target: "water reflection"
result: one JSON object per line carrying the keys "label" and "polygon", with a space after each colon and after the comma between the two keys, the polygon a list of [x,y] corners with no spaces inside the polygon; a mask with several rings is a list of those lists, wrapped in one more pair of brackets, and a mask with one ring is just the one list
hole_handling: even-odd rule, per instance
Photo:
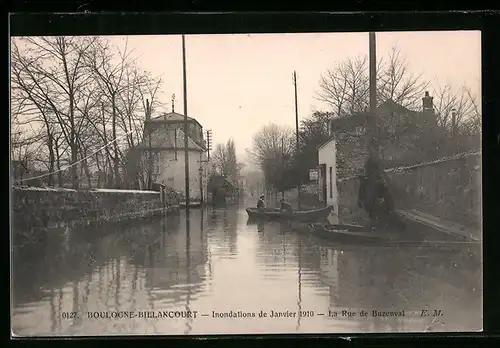
{"label": "water reflection", "polygon": [[[13,296],[13,329],[19,335],[132,334],[202,334],[218,333],[355,332],[436,331],[472,330],[480,328],[481,312],[480,249],[475,247],[455,245],[444,248],[366,248],[330,245],[291,230],[285,223],[247,223],[246,211],[234,205],[221,208],[192,209],[178,217],[171,217],[142,224],[116,228],[106,233],[79,231],[64,227],[51,232],[52,238],[31,253],[24,247],[14,253]],[[135,318],[127,320],[89,319],[84,313],[102,311],[199,311],[199,317],[148,320]],[[258,313],[262,311],[292,312],[297,315],[283,318],[212,318],[212,311],[223,313],[243,311]],[[329,317],[329,312],[360,312],[405,310],[405,317]],[[445,316],[436,320],[411,313],[426,309],[443,309]],[[79,312],[81,316],[68,318],[62,315],[68,312]],[[313,316],[298,316],[300,312]]]}

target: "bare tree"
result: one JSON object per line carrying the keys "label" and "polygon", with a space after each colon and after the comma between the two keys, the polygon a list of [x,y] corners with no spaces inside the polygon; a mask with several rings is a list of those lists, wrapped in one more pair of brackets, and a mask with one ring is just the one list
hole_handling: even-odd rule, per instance
{"label": "bare tree", "polygon": [[85,65],[91,72],[97,84],[104,95],[104,98],[109,102],[111,118],[111,133],[113,141],[113,154],[112,158],[113,166],[114,184],[118,187],[120,184],[120,152],[117,138],[118,134],[117,130],[118,126],[118,110],[117,105],[120,99],[120,95],[127,87],[126,80],[127,72],[131,63],[130,54],[128,50],[128,42],[127,40],[123,49],[117,48],[116,53],[107,40],[97,39],[87,48],[84,58]]}
{"label": "bare tree", "polygon": [[377,78],[377,96],[379,103],[389,100],[391,100],[398,104],[411,110],[418,110],[421,106],[421,99],[430,83],[424,79],[422,73],[416,74],[412,71],[407,57],[402,54],[400,48],[393,46],[389,54],[386,62],[380,61],[379,72]]}
{"label": "bare tree", "polygon": [[229,139],[226,144],[217,144],[211,156],[212,162],[216,172],[220,175],[226,176],[232,183],[237,183],[238,178],[243,167],[243,164],[237,161],[235,144],[233,139]]}
{"label": "bare tree", "polygon": [[267,184],[272,185],[276,188],[282,183],[286,167],[290,160],[294,156],[295,150],[295,138],[293,130],[289,127],[281,126],[272,123],[262,127],[254,136],[252,149],[247,151],[253,159],[261,168],[264,174],[265,180]]}
{"label": "bare tree", "polygon": [[[85,119],[78,114],[77,107],[84,96],[84,87],[88,86],[89,76],[85,72],[82,58],[85,51],[92,43],[93,39],[85,37],[62,37],[20,38],[13,45],[12,65],[16,68],[13,69],[13,83],[29,103],[36,108],[39,115],[38,120],[43,119],[47,133],[49,148],[54,148],[54,135],[51,130],[50,124],[56,124],[70,150],[72,186],[77,189],[79,185],[78,176],[78,169],[76,165],[78,158],[79,131],[84,127]],[[17,43],[23,44],[23,51],[21,54]],[[52,163],[55,156],[52,152],[49,159]]]}
{"label": "bare tree", "polygon": [[[320,81],[317,99],[329,104],[335,117],[345,117],[360,112],[367,111],[369,106],[369,81],[368,56],[361,56],[354,59],[350,58],[337,64],[322,75]],[[377,98],[379,104],[385,101],[390,100],[410,109],[414,109],[418,107],[421,98],[429,83],[423,79],[421,74],[415,74],[411,72],[409,62],[398,47],[394,45],[385,62],[382,58],[377,63]]]}
{"label": "bare tree", "polygon": [[217,144],[214,150],[211,155],[211,159],[214,167],[217,174],[222,175],[227,175],[227,166],[228,158],[225,144]]}
{"label": "bare tree", "polygon": [[440,86],[437,82],[434,92],[434,106],[440,139],[441,147],[444,152],[442,155],[447,155],[451,152],[466,151],[472,148],[477,150],[480,146],[481,118],[481,112],[479,99],[475,93],[467,86],[463,86],[458,89],[454,89],[449,85]]}
{"label": "bare tree", "polygon": [[[160,106],[159,97],[161,91],[162,79],[140,69],[125,44],[122,48],[111,45],[108,39],[89,37],[45,37],[41,38],[15,38],[12,45],[11,100],[12,113],[17,115],[12,121],[13,127],[23,132],[23,138],[27,138],[26,129],[31,129],[33,141],[40,153],[37,158],[48,170],[49,186],[54,182],[52,173],[56,172],[60,186],[66,176],[64,165],[70,165],[72,187],[78,188],[80,180],[86,177],[87,185],[92,186],[91,178],[97,173],[99,183],[108,187],[120,185],[122,173],[131,178],[129,171],[133,171],[132,181],[137,180],[142,166],[140,157],[128,156],[130,149],[135,149],[143,140],[143,128],[146,111],[145,99],[150,100],[150,110]],[[129,159],[135,159],[134,163],[128,163]],[[135,185],[127,182],[122,185]]]}

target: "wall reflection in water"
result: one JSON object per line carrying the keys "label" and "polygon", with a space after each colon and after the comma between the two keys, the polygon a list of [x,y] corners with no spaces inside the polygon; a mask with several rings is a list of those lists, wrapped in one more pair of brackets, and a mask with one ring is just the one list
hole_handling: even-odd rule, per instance
{"label": "wall reflection in water", "polygon": [[[241,207],[229,206],[206,209],[191,209],[189,213],[136,225],[108,228],[104,231],[78,231],[65,227],[52,231],[46,242],[35,247],[15,248],[13,280],[13,330],[19,335],[164,334],[338,332],[442,331],[473,330],[481,327],[481,296],[480,251],[465,246],[449,248],[382,248],[350,247],[327,244],[291,230],[287,224],[248,222],[246,213]],[[198,318],[143,320],[87,319],[83,312],[131,311],[197,310]],[[297,315],[283,318],[213,318],[213,313],[261,311],[315,312],[315,316],[301,317]],[[391,311],[405,309],[406,318],[390,317],[328,317],[328,311],[344,310],[352,311],[371,310]],[[438,321],[409,314],[426,308],[443,310],[445,316]],[[79,317],[64,317],[66,312],[79,312]]]}

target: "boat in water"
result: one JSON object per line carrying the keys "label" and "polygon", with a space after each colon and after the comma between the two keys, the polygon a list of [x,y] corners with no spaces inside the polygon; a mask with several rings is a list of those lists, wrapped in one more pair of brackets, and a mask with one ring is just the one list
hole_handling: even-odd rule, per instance
{"label": "boat in water", "polygon": [[308,231],[312,236],[326,239],[337,242],[377,242],[388,241],[392,239],[389,235],[376,232],[376,231],[366,227],[357,225],[340,224],[336,225],[334,224],[312,223],[308,223]]}
{"label": "boat in water", "polygon": [[322,208],[309,210],[293,211],[286,211],[276,208],[247,208],[246,211],[250,219],[256,219],[285,220],[307,222],[313,222],[323,220],[327,218],[332,211],[333,207],[330,206]]}

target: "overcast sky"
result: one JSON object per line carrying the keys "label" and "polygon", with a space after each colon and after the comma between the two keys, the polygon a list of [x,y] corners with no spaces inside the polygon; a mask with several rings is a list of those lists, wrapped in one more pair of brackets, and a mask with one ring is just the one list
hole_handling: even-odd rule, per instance
{"label": "overcast sky", "polygon": [[[299,118],[305,118],[315,110],[326,110],[328,106],[315,99],[321,74],[337,62],[368,53],[368,33],[310,33],[306,34],[210,35],[186,35],[188,107],[188,116],[196,118],[205,129],[212,129],[215,143],[227,141],[230,137],[234,138],[238,154],[245,154],[245,148],[251,148],[253,135],[263,125],[272,121],[294,127],[294,94],[292,80],[292,71],[297,70]],[[377,33],[377,58],[385,57],[396,44],[408,60],[413,72],[420,73],[427,79],[458,88],[464,84],[479,92],[480,87],[481,66],[480,31],[458,31],[454,32],[397,32]],[[128,36],[129,47],[134,49],[134,55],[140,56],[140,67],[162,77],[164,82],[161,100],[169,104],[166,111],[171,111],[170,102],[172,94],[176,95],[176,111],[183,113],[183,100],[181,35],[161,36]],[[123,45],[125,37],[113,37],[114,43]]]}

